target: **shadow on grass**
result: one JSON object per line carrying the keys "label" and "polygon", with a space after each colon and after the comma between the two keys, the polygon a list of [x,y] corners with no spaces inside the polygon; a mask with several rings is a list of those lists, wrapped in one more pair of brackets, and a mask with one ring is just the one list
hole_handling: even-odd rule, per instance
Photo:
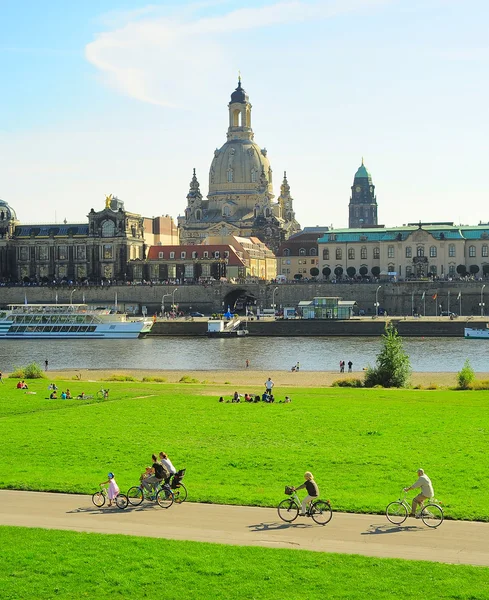
{"label": "shadow on grass", "polygon": [[258,524],[247,526],[252,531],[258,532],[269,531],[275,531],[287,529],[304,529],[312,527],[312,525],[307,523],[300,523],[270,522],[267,523],[263,522]]}
{"label": "shadow on grass", "polygon": [[415,525],[405,525],[407,526],[387,524],[383,525],[376,525],[372,524],[367,531],[361,533],[361,535],[372,535],[389,534],[403,532],[407,531],[410,532],[421,531],[425,528]]}

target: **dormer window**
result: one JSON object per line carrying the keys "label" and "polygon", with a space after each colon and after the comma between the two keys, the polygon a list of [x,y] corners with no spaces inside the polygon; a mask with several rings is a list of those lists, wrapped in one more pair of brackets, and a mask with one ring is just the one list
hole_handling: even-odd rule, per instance
{"label": "dormer window", "polygon": [[209,254],[208,251],[204,251],[203,254],[203,258],[207,258],[205,259],[209,258]]}
{"label": "dormer window", "polygon": [[299,251],[299,256],[306,256],[306,252],[305,248],[300,248]]}
{"label": "dormer window", "polygon": [[186,257],[186,252],[184,251],[183,250],[180,254],[180,258],[185,259]]}
{"label": "dormer window", "polygon": [[175,252],[171,251],[173,252],[170,252],[170,259],[174,259],[175,257]]}
{"label": "dormer window", "polygon": [[192,254],[192,258],[194,259],[198,258],[198,253],[195,251],[193,251]]}
{"label": "dormer window", "polygon": [[163,259],[164,257],[164,252],[160,251],[158,254],[159,259]]}
{"label": "dormer window", "polygon": [[230,215],[230,209],[228,205],[224,205],[222,211],[222,216],[227,217],[231,216]]}

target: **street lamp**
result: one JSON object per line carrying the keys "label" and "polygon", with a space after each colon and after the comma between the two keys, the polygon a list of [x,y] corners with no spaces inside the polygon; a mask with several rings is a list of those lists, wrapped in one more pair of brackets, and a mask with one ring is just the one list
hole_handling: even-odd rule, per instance
{"label": "street lamp", "polygon": [[481,317],[484,316],[484,308],[483,295],[484,289],[486,286],[486,284],[483,284],[481,290],[481,299],[480,303],[481,311]]}
{"label": "street lamp", "polygon": [[72,300],[74,292],[77,291],[75,287],[70,293],[70,305],[72,304]]}
{"label": "street lamp", "polygon": [[274,310],[275,312],[275,294],[278,290],[280,288],[276,287],[275,287],[272,293],[272,307]]}
{"label": "street lamp", "polygon": [[162,298],[161,305],[162,316],[164,316],[165,310],[164,301],[165,297],[169,297],[173,294],[170,293],[166,293],[168,294],[163,294]]}
{"label": "street lamp", "polygon": [[380,285],[376,288],[375,299],[376,315],[378,318],[379,314],[379,306],[378,297],[378,293],[382,286]]}
{"label": "street lamp", "polygon": [[172,307],[174,311],[175,309],[175,293],[179,290],[176,287],[172,293]]}

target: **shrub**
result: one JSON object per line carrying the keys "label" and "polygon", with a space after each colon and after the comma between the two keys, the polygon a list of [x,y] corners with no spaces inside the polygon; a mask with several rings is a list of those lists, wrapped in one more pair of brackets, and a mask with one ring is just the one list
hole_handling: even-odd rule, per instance
{"label": "shrub", "polygon": [[468,359],[466,359],[463,368],[458,372],[457,376],[458,388],[464,390],[469,389],[474,382],[475,378],[475,374],[472,368]]}
{"label": "shrub", "polygon": [[411,369],[408,355],[404,351],[402,345],[402,339],[398,334],[397,330],[390,324],[386,324],[384,335],[382,337],[382,348],[376,359],[376,366],[367,368],[364,385],[367,387],[381,386],[387,388],[395,387],[399,388],[407,385]]}
{"label": "shrub", "polygon": [[112,374],[103,381],[122,382],[126,382],[126,381],[130,382],[134,382],[138,380],[134,377],[129,375],[126,375]]}
{"label": "shrub", "polygon": [[31,363],[23,367],[15,367],[13,372],[10,374],[10,378],[25,379],[35,379],[46,378],[46,376],[41,367],[41,366],[36,363]]}
{"label": "shrub", "polygon": [[332,386],[333,387],[343,387],[358,388],[363,387],[364,384],[362,380],[355,378],[349,378],[347,379],[341,379],[333,381]]}
{"label": "shrub", "polygon": [[489,388],[489,381],[487,380],[476,380],[471,384],[470,388],[474,390],[488,390]]}
{"label": "shrub", "polygon": [[142,382],[154,382],[163,383],[167,381],[167,379],[162,377],[154,377],[148,376],[142,378]]}
{"label": "shrub", "polygon": [[198,380],[187,375],[180,377],[179,383],[200,383],[199,380]]}

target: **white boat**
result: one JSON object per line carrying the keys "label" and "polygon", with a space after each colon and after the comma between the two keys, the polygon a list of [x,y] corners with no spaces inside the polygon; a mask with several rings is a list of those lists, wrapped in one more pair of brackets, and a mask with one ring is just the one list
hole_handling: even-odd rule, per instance
{"label": "white boat", "polygon": [[465,338],[476,339],[489,339],[489,327],[488,329],[486,325],[486,328],[464,328],[464,336]]}
{"label": "white boat", "polygon": [[10,304],[6,310],[0,310],[0,338],[17,339],[38,338],[42,339],[69,338],[106,339],[119,339],[136,338],[150,331],[153,323],[151,319],[139,318],[130,318],[125,314],[118,313],[115,309],[105,308],[91,308],[84,304]]}

